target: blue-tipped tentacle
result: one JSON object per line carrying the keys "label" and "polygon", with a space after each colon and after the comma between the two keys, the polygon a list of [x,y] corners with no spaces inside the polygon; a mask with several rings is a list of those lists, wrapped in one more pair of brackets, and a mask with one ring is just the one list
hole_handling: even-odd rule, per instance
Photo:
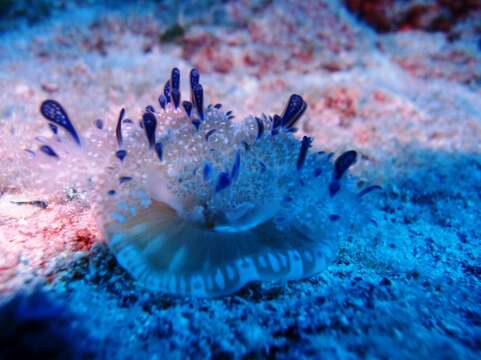
{"label": "blue-tipped tentacle", "polygon": [[57,135],[58,133],[58,128],[55,124],[51,123],[49,123],[49,127],[54,135]]}
{"label": "blue-tipped tentacle", "polygon": [[81,146],[80,138],[77,132],[64,109],[61,104],[54,100],[49,99],[41,103],[40,110],[41,114],[48,120],[59,126],[63,127],[71,136],[78,145]]}
{"label": "blue-tipped tentacle", "polygon": [[305,136],[304,136],[301,143],[301,146],[296,166],[298,171],[303,167],[308,151],[308,150],[311,146],[312,142],[312,138]]}
{"label": "blue-tipped tentacle", "polygon": [[219,174],[218,180],[216,186],[215,191],[218,192],[226,188],[231,184],[231,180],[229,175],[227,172],[223,172]]}
{"label": "blue-tipped tentacle", "polygon": [[382,190],[382,187],[378,185],[373,185],[364,189],[358,193],[358,195],[360,198],[373,191],[378,191]]}
{"label": "blue-tipped tentacle", "polygon": [[47,145],[41,145],[39,149],[44,153],[49,156],[56,158],[59,158],[58,154],[49,146]]}
{"label": "blue-tipped tentacle", "polygon": [[156,144],[155,142],[155,149],[157,156],[161,162],[163,159],[163,144],[161,142],[157,142]]}
{"label": "blue-tipped tentacle", "polygon": [[178,108],[180,104],[181,93],[180,92],[180,72],[178,68],[173,68],[171,74],[171,96],[174,103],[175,108]]}
{"label": "blue-tipped tentacle", "polygon": [[192,116],[191,115],[192,109],[192,103],[188,101],[182,101],[182,104],[185,111],[188,117]]}
{"label": "blue-tipped tentacle", "polygon": [[143,113],[143,122],[144,128],[149,144],[150,148],[154,147],[155,143],[155,132],[157,124],[157,120],[155,115],[152,112],[148,111]]}
{"label": "blue-tipped tentacle", "polygon": [[120,160],[123,161],[127,154],[127,151],[122,149],[115,152],[117,153],[115,153],[116,157]]}
{"label": "blue-tipped tentacle", "polygon": [[264,131],[264,124],[262,120],[257,117],[255,117],[255,119],[257,123],[257,127],[258,129],[256,139],[260,139],[263,135]]}
{"label": "blue-tipped tentacle", "polygon": [[158,99],[159,103],[159,104],[163,110],[165,110],[167,103],[167,99],[164,94],[160,95]]}
{"label": "blue-tipped tentacle", "polygon": [[179,108],[181,96],[180,90],[178,89],[172,89],[172,98],[174,105],[176,109]]}
{"label": "blue-tipped tentacle", "polygon": [[203,90],[202,85],[198,84],[196,84],[193,89],[194,105],[197,110],[199,116],[202,121],[204,120],[203,99]]}
{"label": "blue-tipped tentacle", "polygon": [[281,117],[282,118],[281,123],[282,127],[290,130],[303,114],[307,108],[307,104],[300,95],[294,94],[289,98],[288,103]]}
{"label": "blue-tipped tentacle", "polygon": [[235,180],[238,176],[240,169],[240,152],[238,151],[237,150],[236,154],[230,177],[231,177],[231,180]]}
{"label": "blue-tipped tentacle", "polygon": [[33,157],[37,156],[36,155],[36,154],[33,150],[29,149],[24,149],[24,151],[31,155]]}
{"label": "blue-tipped tentacle", "polygon": [[198,69],[193,68],[190,73],[190,79],[191,99],[191,103],[193,104],[194,108],[197,108],[194,93],[195,86],[199,84],[199,82],[200,76],[198,71],[196,70]]}
{"label": "blue-tipped tentacle", "polygon": [[195,85],[199,84],[199,81],[200,77],[199,73],[197,69],[193,68],[190,73],[190,85],[192,92]]}
{"label": "blue-tipped tentacle", "polygon": [[209,163],[205,163],[204,167],[203,168],[203,178],[204,180],[208,180],[209,179],[212,172],[212,167]]}
{"label": "blue-tipped tentacle", "polygon": [[119,147],[122,147],[123,145],[122,126],[122,121],[124,117],[125,113],[125,109],[123,108],[122,108],[119,114],[119,115],[116,128],[116,136]]}
{"label": "blue-tipped tentacle", "polygon": [[212,129],[208,131],[205,134],[205,140],[208,141],[211,135],[215,133],[216,131],[216,129]]}
{"label": "blue-tipped tentacle", "polygon": [[351,165],[352,166],[356,161],[357,157],[357,152],[353,150],[342,153],[335,161],[334,166],[333,178],[329,186],[329,193],[331,197],[335,195],[340,189],[340,181],[342,177]]}
{"label": "blue-tipped tentacle", "polygon": [[199,119],[195,119],[191,121],[193,122],[192,123],[196,129],[196,130],[200,130],[199,129],[201,122]]}
{"label": "blue-tipped tentacle", "polygon": [[164,86],[164,95],[166,99],[167,103],[169,103],[171,99],[171,88],[170,81],[167,81]]}
{"label": "blue-tipped tentacle", "polygon": [[271,118],[272,126],[271,131],[271,135],[276,135],[278,132],[282,122],[282,118],[278,115],[276,114]]}
{"label": "blue-tipped tentacle", "polygon": [[344,174],[348,169],[351,166],[356,162],[357,156],[357,152],[353,150],[352,150],[345,152],[339,156],[336,160],[334,164],[334,174],[333,176],[335,180],[340,180]]}
{"label": "blue-tipped tentacle", "polygon": [[131,181],[133,178],[129,176],[123,176],[119,177],[119,183],[120,185],[127,182]]}
{"label": "blue-tipped tentacle", "polygon": [[339,181],[335,180],[333,180],[329,185],[329,194],[332,198],[340,189],[340,185]]}
{"label": "blue-tipped tentacle", "polygon": [[179,90],[180,88],[180,72],[178,68],[173,68],[171,74],[171,85],[172,89],[176,89]]}
{"label": "blue-tipped tentacle", "polygon": [[98,129],[102,130],[104,125],[102,120],[100,119],[96,119],[94,123],[95,127]]}

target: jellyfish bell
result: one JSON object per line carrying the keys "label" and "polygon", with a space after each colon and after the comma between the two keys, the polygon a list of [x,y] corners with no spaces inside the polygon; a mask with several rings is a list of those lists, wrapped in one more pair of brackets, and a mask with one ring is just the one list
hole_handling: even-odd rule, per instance
{"label": "jellyfish bell", "polygon": [[249,220],[249,226],[226,224],[212,226],[207,220],[204,224],[180,217],[174,209],[164,203],[154,201],[147,207],[121,222],[116,221],[107,226],[106,234],[111,248],[121,265],[126,269],[142,284],[152,290],[158,290],[176,294],[189,295],[204,297],[220,296],[232,293],[251,281],[293,280],[307,277],[322,270],[332,259],[337,249],[337,241],[321,241],[308,232],[296,226],[288,232],[281,230],[270,220],[253,225]]}

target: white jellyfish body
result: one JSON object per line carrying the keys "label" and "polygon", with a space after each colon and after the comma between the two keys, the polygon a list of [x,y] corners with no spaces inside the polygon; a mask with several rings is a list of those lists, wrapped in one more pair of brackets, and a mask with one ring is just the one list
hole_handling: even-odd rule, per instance
{"label": "white jellyfish body", "polygon": [[[175,68],[159,100],[160,108],[147,107],[139,124],[124,119],[124,110],[120,115],[115,135],[109,134],[109,141],[105,140],[106,130],[97,124],[85,138],[78,135],[61,105],[51,100],[44,101],[41,112],[51,123],[61,126],[65,141],[76,150],[56,150],[55,140],[42,144],[38,153],[52,164],[67,161],[65,152],[91,158],[97,156],[104,140],[110,153],[100,165],[101,170],[83,170],[82,174],[70,167],[71,177],[88,177],[90,181],[74,182],[78,188],[89,183],[92,202],[105,236],[119,263],[142,285],[154,291],[203,297],[220,296],[233,293],[251,281],[293,280],[309,277],[323,270],[335,257],[340,239],[346,234],[361,207],[361,196],[379,187],[370,187],[360,193],[345,172],[356,161],[356,152],[348,151],[331,163],[331,154],[310,151],[311,139],[304,136],[300,142],[294,135],[294,126],[308,106],[299,95],[291,95],[283,115],[250,117],[241,123],[233,122],[231,112],[224,112],[220,104],[204,106],[203,91],[196,69],[190,73],[191,102],[180,100],[180,72]],[[62,182],[68,176],[62,171]]]}

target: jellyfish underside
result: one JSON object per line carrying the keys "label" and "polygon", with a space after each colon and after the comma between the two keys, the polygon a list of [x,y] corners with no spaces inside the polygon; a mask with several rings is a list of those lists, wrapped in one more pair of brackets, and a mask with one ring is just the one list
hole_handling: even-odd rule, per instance
{"label": "jellyfish underside", "polygon": [[113,222],[106,226],[106,233],[111,248],[120,264],[130,272],[136,280],[151,290],[159,290],[177,294],[205,297],[221,296],[235,292],[249,282],[260,280],[264,281],[291,280],[308,277],[318,272],[326,266],[336,253],[335,241],[325,242],[293,226],[288,233],[278,229],[271,219],[259,223],[248,216],[245,221],[229,225],[224,214],[220,219],[222,226],[216,226],[215,216],[204,223],[194,223],[179,216],[176,211],[166,203],[153,200],[147,207],[137,210],[135,216],[128,217],[123,223]]}

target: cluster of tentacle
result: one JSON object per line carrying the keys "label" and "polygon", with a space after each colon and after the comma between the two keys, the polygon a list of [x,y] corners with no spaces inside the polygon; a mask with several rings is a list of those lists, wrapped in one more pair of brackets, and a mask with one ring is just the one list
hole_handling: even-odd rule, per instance
{"label": "cluster of tentacle", "polygon": [[[250,281],[263,280],[299,279],[316,273],[323,269],[335,255],[340,238],[348,231],[362,207],[361,197],[378,187],[372,186],[360,191],[345,173],[356,162],[356,151],[345,152],[332,162],[332,154],[311,150],[312,139],[306,136],[300,140],[295,137],[296,125],[308,106],[300,95],[292,95],[281,115],[250,117],[237,123],[231,111],[224,111],[221,104],[204,105],[204,92],[196,69],[190,72],[190,100],[181,100],[179,69],[174,68],[158,100],[158,107],[147,106],[138,122],[128,118],[122,108],[113,135],[101,120],[96,120],[91,128],[81,137],[61,105],[52,99],[41,104],[41,112],[48,121],[54,139],[40,139],[39,152],[48,160],[42,164],[46,170],[62,164],[55,177],[67,188],[85,195],[96,206],[104,233],[119,261],[139,282],[152,289],[174,293],[201,296],[213,296],[231,293]],[[28,150],[32,157],[39,155],[34,150]]]}

